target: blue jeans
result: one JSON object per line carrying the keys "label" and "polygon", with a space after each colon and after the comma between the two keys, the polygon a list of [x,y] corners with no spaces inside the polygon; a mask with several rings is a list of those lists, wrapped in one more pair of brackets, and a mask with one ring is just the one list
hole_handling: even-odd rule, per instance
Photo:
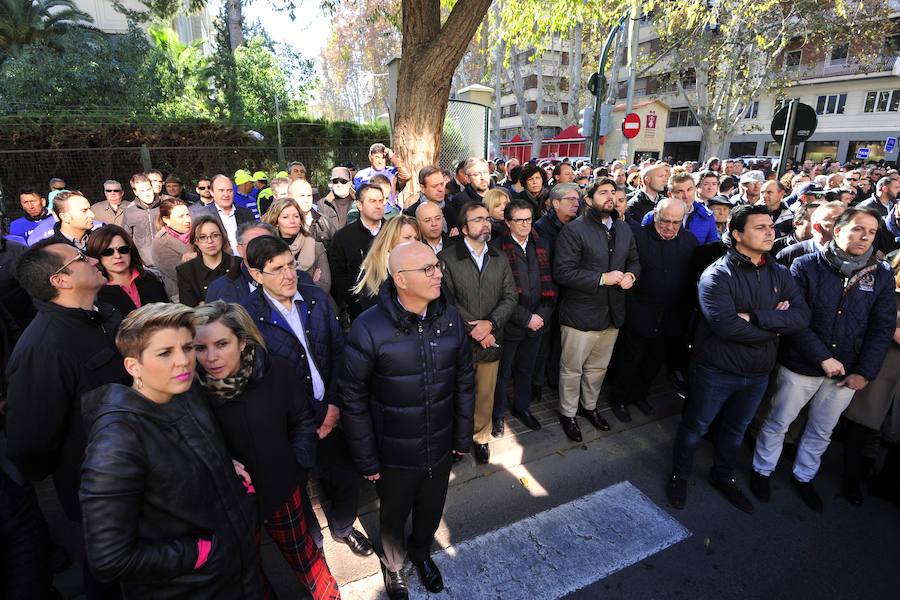
{"label": "blue jeans", "polygon": [[[495,389],[492,417],[497,418],[504,416],[507,408],[507,382],[512,375],[514,392],[513,410],[520,413],[529,410],[531,395],[531,387],[535,373],[537,356],[541,346],[544,335],[518,340],[504,340]],[[543,364],[536,367],[542,368]]]}
{"label": "blue jeans", "polygon": [[721,427],[715,440],[714,464],[709,476],[718,481],[728,481],[732,476],[734,467],[746,428],[757,410],[768,382],[768,375],[749,377],[734,374],[692,362],[690,380],[690,399],[677,433],[673,453],[673,475],[687,480],[692,472],[693,458],[698,445],[716,416],[721,413]]}

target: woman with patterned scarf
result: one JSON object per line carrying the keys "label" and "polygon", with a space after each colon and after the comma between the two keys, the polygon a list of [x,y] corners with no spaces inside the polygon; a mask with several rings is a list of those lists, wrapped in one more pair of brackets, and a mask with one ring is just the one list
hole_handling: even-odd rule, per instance
{"label": "woman with patterned scarf", "polygon": [[[301,386],[296,385],[294,370],[285,359],[267,354],[262,336],[245,310],[239,304],[217,301],[197,307],[195,345],[198,363],[198,378],[219,424],[229,450],[234,458],[244,464],[251,477],[256,491],[259,517],[281,552],[314,599],[338,599],[340,595],[337,584],[308,530],[307,519],[315,519],[309,499],[299,486],[304,470],[315,465],[316,433],[312,410]],[[262,571],[261,558],[260,569],[266,599],[275,597],[274,590]],[[259,547],[259,530],[255,539]]]}

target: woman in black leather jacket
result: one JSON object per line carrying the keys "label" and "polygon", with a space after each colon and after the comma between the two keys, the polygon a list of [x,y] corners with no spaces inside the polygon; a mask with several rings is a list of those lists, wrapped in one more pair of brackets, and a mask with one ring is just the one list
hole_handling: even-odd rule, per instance
{"label": "woman in black leather jacket", "polygon": [[119,581],[126,598],[253,599],[263,597],[254,542],[255,523],[252,498],[241,482],[210,411],[197,386],[192,387],[195,368],[193,344],[193,310],[180,304],[152,303],[130,313],[120,327],[116,341],[134,385],[108,384],[84,395],[82,405],[85,429],[89,430],[79,495],[82,508],[86,558],[92,571],[103,581]]}
{"label": "woman in black leather jacket", "polygon": [[[245,465],[254,482],[259,517],[284,557],[315,600],[332,600],[341,598],[337,584],[307,528],[308,519],[316,519],[305,491],[299,485],[307,479],[303,471],[314,467],[317,440],[315,412],[308,401],[304,387],[298,384],[294,367],[283,358],[267,354],[263,337],[244,308],[238,304],[216,301],[196,308],[194,345],[199,363],[198,378],[219,424],[231,455]],[[261,571],[265,597],[272,597],[271,585]]]}

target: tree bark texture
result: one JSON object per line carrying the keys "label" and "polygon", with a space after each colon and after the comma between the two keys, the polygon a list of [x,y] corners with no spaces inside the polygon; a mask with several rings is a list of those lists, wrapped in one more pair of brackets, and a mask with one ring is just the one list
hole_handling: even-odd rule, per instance
{"label": "tree bark texture", "polygon": [[467,47],[491,4],[491,0],[458,0],[442,27],[440,20],[440,0],[404,0],[401,5],[402,15],[402,58],[398,75],[397,103],[394,130],[394,147],[415,172],[424,166],[436,164],[439,155],[440,143],[453,75]]}
{"label": "tree bark texture", "polygon": [[232,51],[244,44],[243,29],[241,0],[226,0],[226,19],[230,45]]}

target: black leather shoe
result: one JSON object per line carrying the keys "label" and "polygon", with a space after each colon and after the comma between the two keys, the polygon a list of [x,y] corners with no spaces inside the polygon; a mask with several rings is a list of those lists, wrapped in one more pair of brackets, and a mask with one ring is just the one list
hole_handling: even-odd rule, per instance
{"label": "black leather shoe", "polygon": [[824,505],[812,482],[801,482],[792,476],[792,483],[803,501],[813,510],[817,512],[824,512]]}
{"label": "black leather shoe", "polygon": [[687,481],[678,477],[673,475],[667,483],[666,488],[666,495],[669,502],[672,507],[680,510],[684,508],[686,501],[686,489]]}
{"label": "black leather shoe", "polygon": [[504,432],[505,426],[504,421],[504,417],[500,416],[492,419],[492,436],[496,438],[502,437]]}
{"label": "black leather shoe", "polygon": [[394,571],[388,570],[382,562],[381,568],[382,568],[385,589],[390,600],[408,600],[409,595],[406,577],[402,570]]}
{"label": "black leather shoe", "polygon": [[559,420],[566,435],[574,442],[582,442],[582,436],[579,425],[574,417],[566,417],[560,414]]}
{"label": "black leather shoe", "polygon": [[753,471],[751,477],[750,488],[755,497],[762,502],[769,502],[771,497],[771,483],[770,476],[766,476],[757,472]]}
{"label": "black leather shoe", "polygon": [[523,412],[512,411],[512,414],[521,422],[530,429],[535,431],[540,430],[542,426],[538,420],[534,417],[531,412],[527,410]]}
{"label": "black leather shoe", "polygon": [[592,410],[587,410],[580,406],[577,411],[577,415],[585,418],[597,429],[603,431],[608,431],[610,427],[609,423],[601,416],[596,408]]}
{"label": "black leather shoe", "polygon": [[863,504],[863,494],[860,482],[858,479],[853,479],[845,477],[842,486],[842,494],[849,503],[854,506],[859,506]]}
{"label": "black leather shoe", "polygon": [[538,385],[532,385],[531,398],[531,402],[540,402],[542,398],[543,392],[542,386]]}
{"label": "black leather shoe", "polygon": [[623,404],[611,404],[611,410],[612,412],[620,422],[631,422],[632,418],[630,412],[627,407]]}
{"label": "black leather shoe", "polygon": [[488,444],[475,444],[473,453],[477,462],[484,464],[488,464],[490,456],[489,448]]}
{"label": "black leather shoe", "polygon": [[647,416],[651,416],[655,414],[655,410],[651,404],[645,399],[635,400],[634,404],[643,414]]}
{"label": "black leather shoe", "polygon": [[353,528],[350,533],[344,537],[339,537],[332,534],[332,538],[336,541],[340,543],[346,544],[355,555],[364,557],[373,554],[373,547],[371,543],[364,534]]}
{"label": "black leather shoe", "polygon": [[754,506],[738,487],[733,478],[726,481],[719,481],[710,477],[709,481],[710,485],[722,493],[727,500],[733,505],[747,514],[751,514],[756,510]]}
{"label": "black leather shoe", "polygon": [[440,593],[444,588],[444,586],[441,574],[437,566],[429,556],[423,562],[412,561],[418,573],[422,583],[427,590],[432,593]]}

